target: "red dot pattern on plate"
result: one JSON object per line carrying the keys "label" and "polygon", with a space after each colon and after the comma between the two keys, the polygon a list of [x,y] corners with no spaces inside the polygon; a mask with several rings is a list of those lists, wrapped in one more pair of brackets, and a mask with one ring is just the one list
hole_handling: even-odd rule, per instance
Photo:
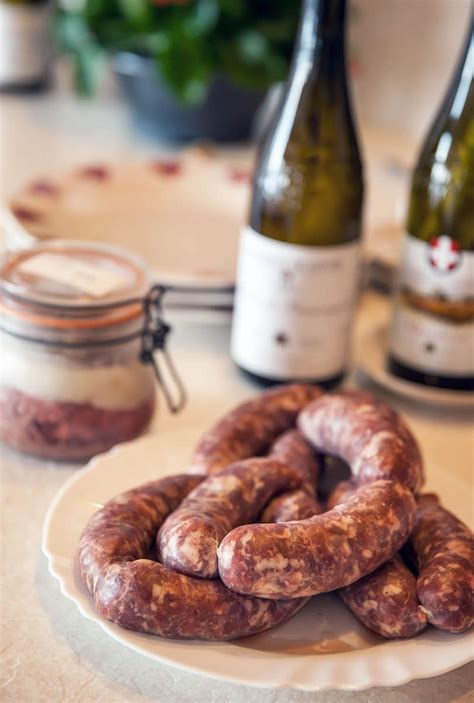
{"label": "red dot pattern on plate", "polygon": [[252,175],[251,171],[243,169],[230,169],[229,173],[229,177],[232,181],[240,183],[249,183],[251,179]]}
{"label": "red dot pattern on plate", "polygon": [[95,165],[97,166],[89,166],[82,168],[79,172],[79,176],[84,177],[82,178],[98,181],[104,181],[111,176],[110,169],[104,166]]}
{"label": "red dot pattern on plate", "polygon": [[45,195],[53,197],[59,195],[59,188],[54,184],[46,180],[38,180],[30,184],[27,191],[33,194],[38,194]]}
{"label": "red dot pattern on plate", "polygon": [[152,162],[151,166],[153,170],[157,173],[164,175],[178,175],[182,170],[182,166],[179,161],[161,161],[157,160],[157,161]]}
{"label": "red dot pattern on plate", "polygon": [[27,222],[38,222],[42,220],[42,214],[35,210],[22,206],[13,206],[11,209],[15,217],[20,220]]}

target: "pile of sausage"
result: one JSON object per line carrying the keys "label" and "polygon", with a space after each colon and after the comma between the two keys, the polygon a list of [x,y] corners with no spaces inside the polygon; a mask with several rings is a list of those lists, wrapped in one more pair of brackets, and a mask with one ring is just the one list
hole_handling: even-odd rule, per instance
{"label": "pile of sausage", "polygon": [[[117,496],[91,517],[79,541],[78,568],[100,615],[126,628],[173,638],[232,640],[262,631],[290,619],[313,595],[334,590],[363,624],[383,637],[412,637],[430,624],[449,632],[463,632],[473,624],[472,600],[474,543],[469,529],[441,506],[435,495],[419,493],[424,480],[421,456],[414,436],[396,412],[366,393],[354,391],[325,394],[315,386],[297,384],[275,388],[236,408],[207,432],[196,447],[188,473],[159,479]],[[351,480],[338,484],[323,506],[317,495],[318,476],[326,455],[338,456],[350,466]]]}

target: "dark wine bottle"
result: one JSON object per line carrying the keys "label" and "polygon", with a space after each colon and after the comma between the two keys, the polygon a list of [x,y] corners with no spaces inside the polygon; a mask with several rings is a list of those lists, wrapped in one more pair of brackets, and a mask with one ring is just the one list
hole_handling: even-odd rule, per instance
{"label": "dark wine bottle", "polygon": [[270,383],[303,379],[331,386],[341,380],[347,367],[352,317],[357,294],[363,189],[362,166],[352,113],[346,70],[345,49],[346,0],[305,0],[292,64],[279,112],[262,148],[254,180],[250,222],[241,234],[232,336],[232,357],[240,367],[261,382]]}
{"label": "dark wine bottle", "polygon": [[389,348],[388,366],[391,373],[408,380],[429,386],[471,392],[474,388],[474,86],[473,81],[474,59],[473,20],[472,9],[466,40],[453,79],[424,144],[413,176],[408,218],[408,229],[400,272],[398,289],[395,298]]}

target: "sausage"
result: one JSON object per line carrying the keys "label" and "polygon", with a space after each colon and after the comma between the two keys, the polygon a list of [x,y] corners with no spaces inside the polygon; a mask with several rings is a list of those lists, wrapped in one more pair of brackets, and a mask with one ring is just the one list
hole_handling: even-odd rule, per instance
{"label": "sausage", "polygon": [[417,442],[400,416],[390,407],[377,400],[368,393],[357,391],[347,391],[339,393],[323,395],[303,409],[298,418],[298,427],[305,437],[319,452],[337,456],[349,464],[353,479],[359,484],[371,482],[378,479],[388,479],[400,482],[415,491],[419,489],[424,480],[422,459]]}
{"label": "sausage", "polygon": [[81,536],[78,553],[78,564],[81,577],[92,595],[99,614],[125,628],[172,638],[222,641],[236,639],[268,629],[286,620],[303,607],[308,599],[277,601],[243,597],[228,590],[219,580],[207,581],[178,574],[147,557],[156,534],[163,520],[200,481],[201,477],[181,475],[155,481],[123,494],[111,500],[91,518]]}
{"label": "sausage", "polygon": [[255,399],[245,402],[226,415],[203,436],[195,449],[191,463],[190,473],[208,474],[218,472],[236,461],[264,454],[275,439],[281,434],[295,425],[297,415],[306,405],[320,396],[323,392],[319,387],[306,384],[293,384],[279,386],[263,393]]}
{"label": "sausage", "polygon": [[235,527],[255,520],[265,505],[272,496],[286,489],[300,488],[305,477],[298,469],[291,468],[277,460],[269,458],[254,458],[235,463],[220,473],[210,475],[192,491],[177,509],[166,519],[157,536],[157,548],[163,563],[170,568],[182,573],[203,578],[214,578],[218,576],[217,549],[224,536]]}
{"label": "sausage", "polygon": [[310,495],[303,489],[293,491],[289,491],[277,496],[270,501],[263,512],[260,518],[260,522],[265,523],[275,523],[306,519],[322,513],[323,509],[318,500]]}
{"label": "sausage", "polygon": [[320,469],[320,459],[311,447],[297,430],[289,430],[278,438],[271,448],[269,455],[279,459],[293,468],[298,468],[305,480],[302,489],[286,492],[272,499],[263,512],[260,518],[260,522],[282,522],[305,519],[323,512],[322,506],[316,498],[316,484]]}
{"label": "sausage", "polygon": [[89,591],[94,595],[107,568],[114,562],[119,563],[127,558],[131,553],[140,551],[140,558],[148,552],[152,545],[152,540],[148,538],[153,527],[157,522],[161,523],[168,514],[177,508],[185,496],[203,480],[201,476],[179,475],[150,482],[122,494],[109,501],[91,517],[81,536],[78,551],[78,564],[81,576]]}
{"label": "sausage", "polygon": [[377,570],[354,583],[338,591],[339,596],[357,618],[369,629],[386,638],[408,638],[414,636],[427,627],[427,617],[419,602],[416,587],[416,579],[403,562],[399,555],[395,556],[377,569]]}
{"label": "sausage", "polygon": [[438,498],[432,494],[424,494],[419,497],[415,525],[409,541],[408,546],[415,558],[418,571],[417,591],[419,599],[427,615],[428,621],[439,629],[454,633],[460,633],[470,628],[473,623],[473,586],[474,543],[472,534],[468,527],[452,514],[440,505]]}
{"label": "sausage", "polygon": [[343,504],[323,514],[302,521],[273,524],[255,524],[238,527],[225,536],[218,550],[219,573],[224,583],[234,591],[248,595],[279,599],[312,595],[344,587],[372,572],[396,553],[408,538],[414,523],[416,504],[410,489],[398,482],[380,480],[363,487]]}
{"label": "sausage", "polygon": [[316,485],[319,473],[321,469],[321,460],[312,447],[298,430],[292,429],[280,435],[272,445],[269,452],[269,456],[279,460],[300,472],[304,480],[303,488],[310,496],[315,496],[316,492]]}
{"label": "sausage", "polygon": [[[416,585],[416,578],[404,563],[399,555],[396,555],[372,573],[338,591],[339,596],[357,618],[369,629],[386,638],[409,638],[421,632],[427,625],[427,617],[418,599]],[[355,493],[357,487],[349,481],[343,481],[333,490],[328,499],[328,508],[344,502]]]}
{"label": "sausage", "polygon": [[333,489],[328,496],[326,502],[326,509],[330,510],[336,506],[345,502],[349,498],[354,495],[358,487],[353,481],[346,480],[344,481],[340,481]]}

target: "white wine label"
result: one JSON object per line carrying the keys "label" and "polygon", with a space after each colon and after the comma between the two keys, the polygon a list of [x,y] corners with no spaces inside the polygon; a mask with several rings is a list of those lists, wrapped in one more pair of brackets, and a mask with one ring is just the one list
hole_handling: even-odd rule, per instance
{"label": "white wine label", "polygon": [[405,242],[400,270],[400,284],[411,288],[419,294],[431,297],[447,298],[451,300],[461,300],[474,296],[474,252],[462,251],[458,243],[448,236],[444,235],[432,239],[429,243],[408,235]]}
{"label": "white wine label", "polygon": [[469,376],[474,374],[474,252],[462,251],[457,242],[443,234],[427,243],[408,235],[406,240],[400,272],[398,290],[393,313],[390,341],[390,351],[397,360],[414,369],[436,375],[459,376]]}
{"label": "white wine label", "polygon": [[233,360],[244,369],[267,378],[280,379],[323,379],[338,375],[347,365],[352,317],[357,295],[359,272],[359,243],[355,242],[338,246],[324,247],[308,247],[277,241],[261,235],[247,226],[241,233],[231,346]]}
{"label": "white wine label", "polygon": [[400,304],[395,309],[392,323],[391,340],[391,352],[395,358],[409,367],[424,372],[445,376],[469,376],[474,375],[474,327],[472,322],[460,325],[449,323]]}

